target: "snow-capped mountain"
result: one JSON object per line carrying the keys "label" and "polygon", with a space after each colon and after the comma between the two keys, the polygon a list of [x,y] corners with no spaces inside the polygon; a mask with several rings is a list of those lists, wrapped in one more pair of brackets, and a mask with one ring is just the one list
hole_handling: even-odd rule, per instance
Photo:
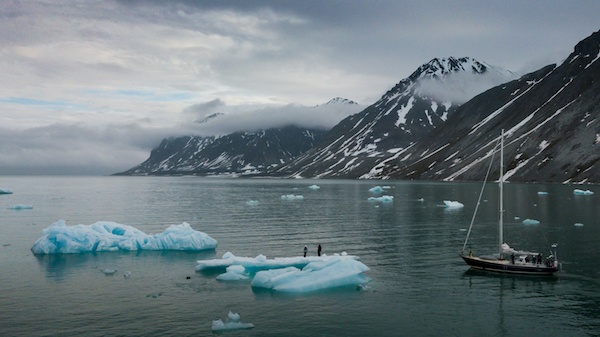
{"label": "snow-capped mountain", "polygon": [[[185,174],[208,175],[224,174],[231,175],[261,175],[285,162],[290,161],[311,148],[327,134],[327,129],[322,127],[304,127],[290,124],[256,131],[238,131],[219,136],[187,136],[175,138],[164,139],[159,146],[152,151],[149,158],[144,162],[131,169],[118,175],[164,175]],[[306,107],[299,109],[300,112],[308,112],[309,116],[328,114],[327,118],[338,121],[349,114],[360,110],[360,106],[353,101],[341,98],[335,98],[326,103],[312,108]],[[208,127],[228,116],[223,113],[214,113],[197,122],[204,127]]]}
{"label": "snow-capped mountain", "polygon": [[[457,109],[444,125],[409,149],[405,149],[375,166],[363,178],[423,179],[434,180],[482,180],[486,173],[491,148],[503,128],[506,132],[505,146],[506,180],[533,182],[556,182],[571,183],[600,182],[600,89],[600,30],[576,45],[573,52],[560,66],[552,65],[526,75],[519,79],[494,88],[476,97]],[[491,176],[498,177],[498,168],[493,166]]]}
{"label": "snow-capped mountain", "polygon": [[384,95],[381,99],[361,112],[344,119],[330,131],[325,139],[314,148],[294,161],[283,166],[277,170],[276,174],[300,177],[334,177],[357,178],[369,172],[372,167],[397,153],[406,149],[442,125],[464,101],[493,86],[516,78],[515,74],[477,61],[469,57],[459,58],[450,57],[446,59],[434,59],[420,67],[407,78],[401,81]]}

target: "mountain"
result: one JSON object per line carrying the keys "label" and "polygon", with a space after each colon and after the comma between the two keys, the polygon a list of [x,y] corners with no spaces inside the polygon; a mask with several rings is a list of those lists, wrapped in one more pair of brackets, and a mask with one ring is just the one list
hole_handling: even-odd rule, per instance
{"label": "mountain", "polygon": [[442,126],[461,104],[484,90],[516,78],[515,74],[486,64],[467,57],[459,58],[450,57],[446,59],[434,59],[420,67],[407,78],[401,81],[385,94],[378,101],[361,112],[346,118],[333,128],[317,146],[293,161],[278,168],[273,174],[297,177],[332,177],[355,178],[364,177],[377,164],[412,146],[416,142],[426,137],[434,130]]}
{"label": "mountain", "polygon": [[[600,183],[600,79],[600,30],[577,44],[574,50],[560,66],[552,65],[526,75],[519,79],[496,87],[479,95],[456,110],[443,126],[408,149],[400,151],[374,168],[368,177],[384,179],[470,180],[484,180],[491,149],[502,129],[506,130],[505,148],[506,180],[525,182]],[[491,176],[498,177],[498,169],[492,169]]]}
{"label": "mountain", "polygon": [[[289,162],[312,147],[328,133],[326,129],[316,127],[312,128],[293,125],[289,125],[254,131],[239,131],[219,136],[186,136],[174,138],[164,139],[158,147],[152,150],[148,159],[142,163],[128,170],[116,175],[181,175],[262,175],[285,162]],[[338,114],[356,111],[360,108],[356,102],[337,97],[324,104],[309,108],[301,111],[316,110],[311,114],[322,114],[327,113]],[[208,126],[226,115],[222,113],[214,113],[196,123]]]}

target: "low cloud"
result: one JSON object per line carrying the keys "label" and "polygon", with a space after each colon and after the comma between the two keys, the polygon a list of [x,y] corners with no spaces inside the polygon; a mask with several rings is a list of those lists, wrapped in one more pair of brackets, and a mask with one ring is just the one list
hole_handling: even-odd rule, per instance
{"label": "low cloud", "polygon": [[328,104],[312,107],[290,104],[286,105],[254,108],[229,107],[225,105],[219,105],[219,109],[207,109],[203,110],[197,108],[215,107],[220,100],[214,100],[207,103],[193,105],[183,111],[205,111],[205,115],[196,115],[196,121],[200,121],[191,126],[190,132],[203,136],[224,135],[239,131],[255,131],[265,129],[282,127],[292,125],[309,128],[330,129],[343,119],[362,110],[361,106],[354,104]]}

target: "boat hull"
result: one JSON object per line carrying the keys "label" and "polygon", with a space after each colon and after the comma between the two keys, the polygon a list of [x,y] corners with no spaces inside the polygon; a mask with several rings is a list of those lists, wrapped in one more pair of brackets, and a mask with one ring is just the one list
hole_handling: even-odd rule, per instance
{"label": "boat hull", "polygon": [[471,268],[493,272],[517,274],[536,275],[553,275],[554,273],[559,271],[558,267],[552,266],[547,266],[544,264],[535,264],[531,263],[523,264],[514,264],[506,260],[494,260],[464,255],[460,255],[463,259]]}

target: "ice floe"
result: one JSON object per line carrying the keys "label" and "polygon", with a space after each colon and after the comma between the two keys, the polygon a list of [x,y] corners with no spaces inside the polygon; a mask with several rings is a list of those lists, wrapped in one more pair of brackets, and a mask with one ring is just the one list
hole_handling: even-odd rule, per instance
{"label": "ice floe", "polygon": [[540,195],[548,195],[548,192],[542,191],[538,191],[537,194]]}
{"label": "ice floe", "polygon": [[259,204],[259,201],[257,200],[248,200],[246,203],[246,205],[251,206],[255,206]]}
{"label": "ice floe", "polygon": [[575,223],[574,226],[577,227],[582,227],[585,225],[582,223]]}
{"label": "ice floe", "polygon": [[312,190],[316,190],[320,189],[320,186],[316,185],[311,185],[307,187]]}
{"label": "ice floe", "polygon": [[5,194],[11,194],[14,193],[10,190],[2,188],[0,188],[0,195]]}
{"label": "ice floe", "polygon": [[594,193],[593,191],[589,190],[574,189],[573,194],[576,195],[593,195]]}
{"label": "ice floe", "polygon": [[204,260],[197,261],[196,271],[226,268],[226,273],[219,275],[217,279],[223,281],[232,281],[252,279],[251,286],[255,288],[262,288],[282,292],[302,293],[346,286],[356,286],[363,285],[371,280],[362,274],[370,269],[356,258],[345,253],[330,256],[284,257],[269,259],[261,254],[254,258],[248,257],[238,257],[227,251],[222,259]]}
{"label": "ice floe", "polygon": [[540,224],[540,221],[535,219],[526,219],[521,222],[525,225],[536,225]]}
{"label": "ice floe", "polygon": [[183,223],[179,225],[172,225],[161,233],[149,235],[133,227],[112,222],[97,222],[91,225],[85,225],[67,226],[64,221],[60,220],[43,230],[43,235],[34,244],[31,249],[34,254],[57,254],[91,252],[107,251],[162,250],[184,250],[194,251],[216,249],[217,241],[205,233],[192,229],[188,223]]}

